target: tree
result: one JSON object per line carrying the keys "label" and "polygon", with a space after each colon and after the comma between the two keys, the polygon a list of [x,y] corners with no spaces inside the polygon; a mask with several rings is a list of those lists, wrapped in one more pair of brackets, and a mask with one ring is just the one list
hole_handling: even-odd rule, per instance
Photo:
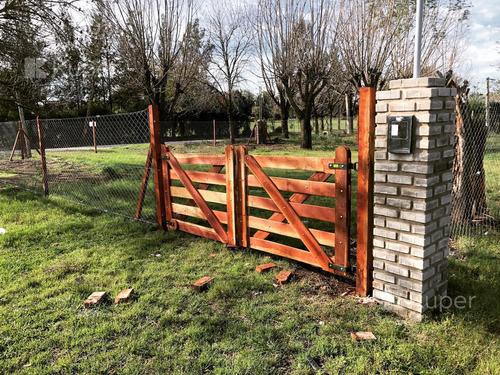
{"label": "tree", "polygon": [[460,224],[470,224],[475,220],[482,220],[488,213],[486,198],[486,190],[484,164],[484,159],[488,130],[485,124],[485,107],[483,101],[469,99],[469,89],[467,80],[460,84],[457,79],[452,77],[453,72],[449,71],[447,77],[447,86],[457,88],[456,102],[455,135],[455,153],[452,167],[453,177],[452,199],[451,206],[451,221]]}
{"label": "tree", "polygon": [[[387,79],[411,77],[413,64],[415,9],[415,0],[341,0],[339,10],[338,45],[343,64],[350,81],[358,91],[360,86],[381,87]],[[448,68],[456,62],[458,50],[463,32],[463,23],[467,18],[469,5],[467,0],[434,0],[425,2],[422,39],[422,74],[433,74],[438,69]]]}
{"label": "tree", "polygon": [[[126,79],[136,81],[136,86],[140,86],[151,104],[158,104],[160,112],[160,119],[173,119],[177,102],[185,89],[197,78],[199,49],[193,47],[191,35],[197,26],[195,15],[195,9],[192,0],[121,0],[113,1],[99,0],[98,8],[105,16],[109,23],[116,41],[116,48],[119,54],[120,64],[121,69]],[[195,55],[192,59],[191,53]]]}
{"label": "tree", "polygon": [[333,14],[335,9],[334,4],[328,0],[286,0],[282,1],[266,0],[261,0],[258,5],[262,27],[260,47],[262,59],[263,71],[274,79],[277,88],[284,91],[290,104],[300,121],[301,127],[301,148],[312,148],[312,136],[311,119],[313,112],[315,99],[327,85],[331,71],[337,66],[331,62],[336,60],[333,41],[335,35]]}
{"label": "tree", "polygon": [[221,1],[216,4],[212,2],[212,7],[208,16],[206,28],[211,49],[211,58],[206,65],[206,71],[210,79],[206,81],[212,89],[220,95],[221,103],[226,107],[229,124],[230,144],[235,143],[236,131],[235,125],[233,121],[233,109],[234,111],[233,94],[235,89],[243,80],[243,73],[247,63],[250,50],[252,37],[251,33],[246,25],[246,17],[244,13],[244,9],[236,5],[229,1]]}
{"label": "tree", "polygon": [[[63,32],[60,26],[60,21],[64,21],[66,16],[60,10],[71,6],[74,1],[54,0],[13,0],[0,2],[0,59],[2,63],[0,69],[0,98],[3,102],[14,103],[17,108],[18,114],[24,130],[27,132],[25,121],[25,108],[34,113],[37,109],[39,103],[48,96],[44,93],[47,81],[47,74],[41,68],[46,41],[51,35],[59,35]],[[28,157],[32,155],[28,147]]]}

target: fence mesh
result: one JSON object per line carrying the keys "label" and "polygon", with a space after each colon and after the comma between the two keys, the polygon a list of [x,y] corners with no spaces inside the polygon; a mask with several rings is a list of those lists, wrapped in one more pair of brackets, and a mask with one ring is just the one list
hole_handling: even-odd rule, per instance
{"label": "fence mesh", "polygon": [[[149,119],[148,110],[130,113],[77,118],[55,119],[39,119],[44,135],[48,175],[47,177],[50,195],[60,196],[89,207],[131,218],[135,217],[139,195],[144,175],[150,139]],[[40,160],[38,156],[23,159],[18,143],[11,162],[9,158],[18,132],[19,126],[17,122],[0,123],[0,185],[9,184],[43,194]],[[218,139],[228,138],[228,123],[223,121],[166,121],[161,123],[162,141],[167,143],[172,142],[202,140],[211,140],[214,136]],[[151,172],[142,208],[141,221],[156,222],[156,209],[153,177]],[[23,126],[29,140],[34,146],[30,150],[32,154],[39,143],[37,121],[28,119]],[[250,134],[250,124],[246,122],[236,122],[237,133],[240,138]]]}
{"label": "fence mesh", "polygon": [[498,227],[498,221],[500,214],[500,102],[489,102],[487,111],[485,97],[469,97],[461,94],[457,108],[455,143],[455,157],[452,169],[453,179],[451,222],[451,237],[456,238],[463,236],[487,235],[489,230]]}
{"label": "fence mesh", "polygon": [[[49,188],[50,194],[64,197],[84,205],[131,218],[135,217],[150,139],[148,111],[144,110],[133,113],[65,119],[41,119],[46,149]],[[500,211],[500,102],[490,101],[487,114],[484,97],[464,97],[460,101],[457,117],[457,132],[455,136],[455,147],[456,155],[453,167],[452,217],[451,234],[453,238],[487,233],[492,228],[497,227]],[[10,184],[39,193],[43,193],[40,162],[38,157],[22,159],[18,146],[10,162],[9,158],[19,129],[18,122],[0,123],[0,185]],[[179,141],[210,140],[214,138],[214,121],[209,121],[161,122],[162,141],[168,143]],[[143,207],[142,220],[156,222],[154,184],[151,177],[148,186]],[[36,120],[27,120],[23,128],[33,145],[38,145],[38,132]],[[228,138],[228,122],[216,121],[215,126],[215,137],[219,139]],[[249,136],[252,126],[246,122],[236,122],[237,136],[245,139]],[[331,150],[332,136],[326,136],[324,146]],[[330,130],[330,123],[325,123],[320,130]],[[290,127],[292,134],[294,129],[292,119]]]}

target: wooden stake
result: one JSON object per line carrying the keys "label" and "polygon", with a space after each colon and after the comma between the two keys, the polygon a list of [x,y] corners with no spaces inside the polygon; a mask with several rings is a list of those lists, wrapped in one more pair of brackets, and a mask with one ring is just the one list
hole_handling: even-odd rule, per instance
{"label": "wooden stake", "polygon": [[37,116],[36,120],[37,124],[39,140],[40,155],[41,159],[42,179],[44,193],[45,197],[49,195],[48,179],[47,171],[46,160],[44,140],[44,134],[43,129],[38,116]]}
{"label": "wooden stake", "polygon": [[374,181],[374,150],[375,128],[375,88],[371,87],[360,87],[358,130],[359,149],[358,154],[359,169],[358,175],[357,240],[357,259],[356,292],[361,295],[366,296],[371,292],[372,288],[373,254],[373,203]]}

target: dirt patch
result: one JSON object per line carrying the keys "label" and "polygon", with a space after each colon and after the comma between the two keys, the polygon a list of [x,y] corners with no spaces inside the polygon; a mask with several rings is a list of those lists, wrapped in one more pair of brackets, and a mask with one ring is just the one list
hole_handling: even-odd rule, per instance
{"label": "dirt patch", "polygon": [[322,273],[316,269],[315,270],[300,267],[294,273],[294,282],[298,282],[304,286],[303,291],[305,296],[315,296],[320,295],[333,297],[337,297],[348,291],[354,292],[354,280],[344,279],[333,275],[329,275]]}

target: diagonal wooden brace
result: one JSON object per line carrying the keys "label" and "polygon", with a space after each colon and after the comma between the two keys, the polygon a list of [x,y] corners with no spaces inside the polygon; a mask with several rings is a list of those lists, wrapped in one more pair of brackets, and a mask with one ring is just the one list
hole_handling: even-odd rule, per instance
{"label": "diagonal wooden brace", "polygon": [[209,207],[186,173],[182,168],[179,162],[171,152],[167,152],[166,154],[168,157],[168,163],[177,174],[179,178],[196,203],[203,213],[206,219],[210,224],[217,234],[220,239],[223,243],[228,243],[228,237],[226,232],[223,228],[219,220],[214,213]]}
{"label": "diagonal wooden brace", "polygon": [[245,155],[245,163],[264,189],[274,201],[283,215],[299,236],[322,268],[327,271],[331,271],[329,265],[332,261],[325,253],[315,238],[309,230],[302,222],[290,204],[281,194],[276,186],[271,179],[267,176],[253,156],[249,155]]}
{"label": "diagonal wooden brace", "polygon": [[[294,193],[289,199],[289,203],[302,203],[306,201],[311,195],[302,193]],[[307,180],[313,181],[324,182],[332,175],[327,173],[321,172],[316,172]],[[274,221],[281,222],[285,221],[285,218],[283,214],[278,212],[274,212],[268,220]],[[262,239],[266,239],[271,233],[265,231],[259,230],[254,234],[254,238]]]}

